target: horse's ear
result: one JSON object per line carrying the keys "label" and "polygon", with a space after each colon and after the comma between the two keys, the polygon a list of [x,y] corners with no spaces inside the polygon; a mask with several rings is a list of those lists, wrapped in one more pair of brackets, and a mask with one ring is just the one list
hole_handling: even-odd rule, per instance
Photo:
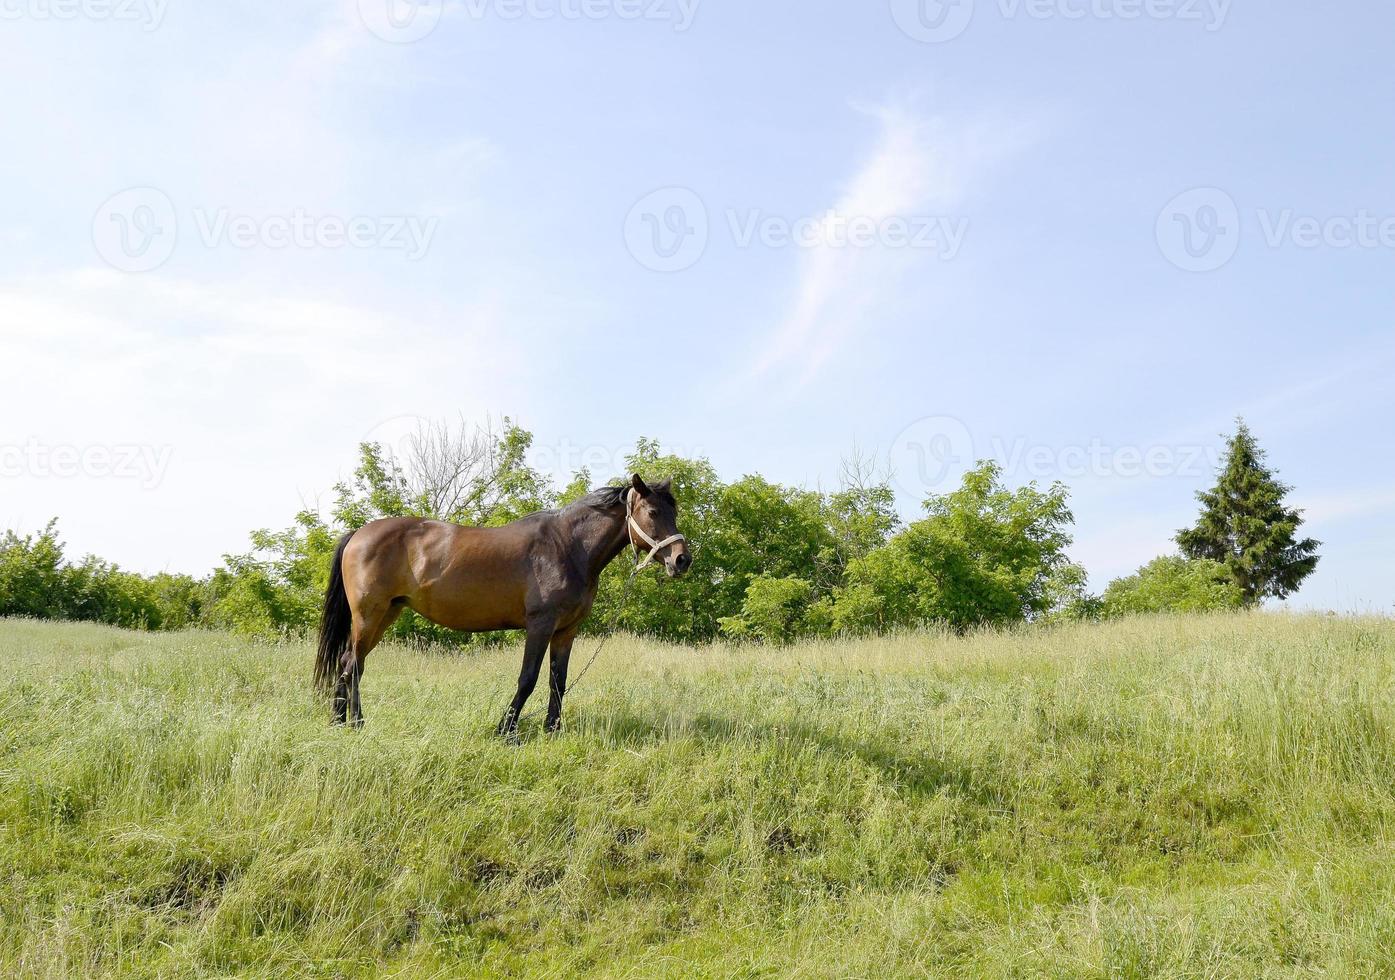
{"label": "horse's ear", "polygon": [[632,483],[633,489],[643,497],[648,497],[652,491],[637,472],[632,475]]}
{"label": "horse's ear", "polygon": [[672,496],[672,478],[666,478],[655,483],[652,488],[656,492],[665,495]]}

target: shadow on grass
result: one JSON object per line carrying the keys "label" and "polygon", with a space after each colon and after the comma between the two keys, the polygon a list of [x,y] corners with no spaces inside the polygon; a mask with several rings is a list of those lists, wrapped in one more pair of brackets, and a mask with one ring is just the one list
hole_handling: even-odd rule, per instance
{"label": "shadow on grass", "polygon": [[903,792],[916,797],[931,797],[946,793],[993,810],[1006,811],[1012,806],[1003,791],[1002,768],[992,751],[986,760],[975,765],[961,758],[929,756],[905,751],[890,740],[861,738],[796,720],[776,724],[702,712],[678,722],[620,710],[591,718],[582,727],[586,733],[600,737],[623,749],[649,746],[686,738],[707,746],[738,743],[757,747],[784,743],[796,748],[811,747],[828,756],[855,759],[876,770]]}

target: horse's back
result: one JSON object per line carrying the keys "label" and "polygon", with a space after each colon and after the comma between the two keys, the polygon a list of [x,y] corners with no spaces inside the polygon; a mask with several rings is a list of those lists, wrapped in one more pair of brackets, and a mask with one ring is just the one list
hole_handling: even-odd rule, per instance
{"label": "horse's back", "polygon": [[454,629],[474,632],[525,626],[531,556],[538,529],[536,522],[524,521],[496,528],[470,527],[419,518],[389,518],[370,523],[357,531],[345,549],[344,576],[350,598],[404,603],[432,621]]}

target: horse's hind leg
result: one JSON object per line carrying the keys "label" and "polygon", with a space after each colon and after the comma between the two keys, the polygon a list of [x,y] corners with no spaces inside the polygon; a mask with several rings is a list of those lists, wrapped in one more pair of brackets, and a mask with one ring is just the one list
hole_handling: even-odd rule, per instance
{"label": "horse's hind leg", "polygon": [[355,727],[361,727],[364,722],[360,698],[360,685],[368,654],[378,645],[387,629],[396,621],[404,607],[397,602],[353,609],[353,620],[349,645],[340,660],[340,674],[334,698],[334,721],[338,724],[350,723]]}

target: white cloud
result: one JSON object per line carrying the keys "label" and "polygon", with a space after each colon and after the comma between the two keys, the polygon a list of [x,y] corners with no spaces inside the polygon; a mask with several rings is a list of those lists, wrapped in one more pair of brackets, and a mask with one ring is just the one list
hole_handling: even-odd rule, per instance
{"label": "white cloud", "polygon": [[[373,309],[303,296],[268,293],[248,281],[220,287],[167,278],[88,270],[0,288],[0,348],[6,352],[6,382],[0,389],[0,447],[136,447],[169,459],[158,483],[103,478],[56,478],[46,471],[11,474],[0,487],[0,526],[32,528],[59,513],[74,551],[106,554],[139,569],[206,569],[246,539],[249,528],[282,525],[298,504],[329,488],[352,465],[356,444],[387,420],[411,412],[427,418],[478,417],[520,401],[519,366],[527,363],[504,323],[517,319],[497,297],[434,314],[394,298],[393,309]],[[159,534],[140,536],[141,526],[164,528]]]}
{"label": "white cloud", "polygon": [[[498,298],[485,298],[474,305],[432,319],[424,311],[372,309],[296,295],[269,295],[250,282],[218,285],[89,269],[19,285],[0,286],[0,335],[13,364],[25,368],[2,397],[13,400],[44,371],[58,371],[66,380],[117,393],[132,379],[113,376],[121,370],[167,371],[167,384],[193,378],[204,398],[236,395],[264,377],[290,372],[296,378],[295,402],[312,401],[318,388],[341,393],[372,386],[431,388],[456,357],[482,378],[497,376],[516,352],[501,324]],[[371,392],[358,393],[359,400],[372,398]]]}
{"label": "white cloud", "polygon": [[936,218],[971,224],[971,217],[964,212],[973,179],[997,158],[1022,143],[1022,133],[1015,127],[999,124],[959,126],[944,118],[925,118],[899,106],[855,107],[880,123],[876,143],[863,164],[830,206],[814,210],[825,215],[819,244],[804,249],[791,310],[755,359],[755,373],[766,376],[779,370],[802,384],[812,379],[822,365],[845,344],[865,314],[902,280],[910,268],[925,268],[948,275],[952,264],[928,249],[880,246],[856,248],[833,245],[831,220],[864,219],[879,223],[895,218],[915,222]]}

